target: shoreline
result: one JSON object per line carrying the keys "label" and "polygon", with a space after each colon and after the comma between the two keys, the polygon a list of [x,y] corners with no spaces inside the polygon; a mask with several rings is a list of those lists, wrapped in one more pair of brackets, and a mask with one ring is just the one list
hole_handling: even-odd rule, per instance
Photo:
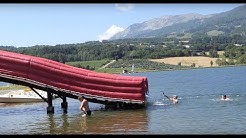
{"label": "shoreline", "polygon": [[[188,68],[174,69],[159,70],[151,70],[139,72],[133,72],[136,73],[151,72],[168,71],[172,71],[185,70],[202,69],[217,68],[222,68],[231,67],[235,67],[246,66],[246,65],[228,65],[224,66],[220,66],[206,67],[200,67]],[[117,73],[112,73],[115,74],[119,74]]]}

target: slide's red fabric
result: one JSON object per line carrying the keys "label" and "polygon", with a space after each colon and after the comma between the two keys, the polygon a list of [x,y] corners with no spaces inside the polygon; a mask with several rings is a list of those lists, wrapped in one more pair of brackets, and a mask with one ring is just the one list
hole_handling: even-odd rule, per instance
{"label": "slide's red fabric", "polygon": [[126,100],[130,101],[132,100],[136,100],[141,102],[145,102],[145,95],[148,91],[148,82],[147,77],[135,76],[126,76],[115,74],[101,73],[80,68],[75,67],[48,59],[12,52],[0,50],[0,74],[6,75],[13,76],[13,78],[17,77],[24,80],[29,80],[40,83],[57,88],[64,89],[69,91],[78,93],[82,94],[88,94],[97,97],[103,97],[108,99],[113,98]]}

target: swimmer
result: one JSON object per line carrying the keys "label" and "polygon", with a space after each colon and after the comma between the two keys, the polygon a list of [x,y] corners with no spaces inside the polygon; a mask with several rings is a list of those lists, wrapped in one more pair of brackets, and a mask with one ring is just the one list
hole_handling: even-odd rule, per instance
{"label": "swimmer", "polygon": [[175,96],[171,97],[166,96],[163,92],[163,95],[175,104],[178,103],[178,96],[174,95]]}
{"label": "swimmer", "polygon": [[221,98],[221,100],[230,100],[226,95],[222,95]]}

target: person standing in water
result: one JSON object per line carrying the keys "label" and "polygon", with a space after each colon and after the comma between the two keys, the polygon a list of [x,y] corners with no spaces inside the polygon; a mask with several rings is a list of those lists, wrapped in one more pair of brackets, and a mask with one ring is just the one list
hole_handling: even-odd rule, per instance
{"label": "person standing in water", "polygon": [[178,96],[176,95],[172,96],[174,97],[169,97],[163,93],[163,95],[175,104],[178,103]]}
{"label": "person standing in water", "polygon": [[87,99],[84,98],[84,96],[79,96],[78,99],[81,103],[80,108],[80,109],[84,114],[85,115],[91,116],[89,115],[91,115],[91,111],[89,107],[89,103],[88,103]]}

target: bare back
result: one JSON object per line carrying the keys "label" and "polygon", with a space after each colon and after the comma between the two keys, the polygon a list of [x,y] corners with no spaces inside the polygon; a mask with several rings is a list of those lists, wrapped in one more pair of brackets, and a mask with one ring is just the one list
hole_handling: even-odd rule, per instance
{"label": "bare back", "polygon": [[81,102],[80,110],[81,108],[81,110],[86,112],[87,111],[89,110],[89,105],[87,100],[85,99],[84,98]]}

